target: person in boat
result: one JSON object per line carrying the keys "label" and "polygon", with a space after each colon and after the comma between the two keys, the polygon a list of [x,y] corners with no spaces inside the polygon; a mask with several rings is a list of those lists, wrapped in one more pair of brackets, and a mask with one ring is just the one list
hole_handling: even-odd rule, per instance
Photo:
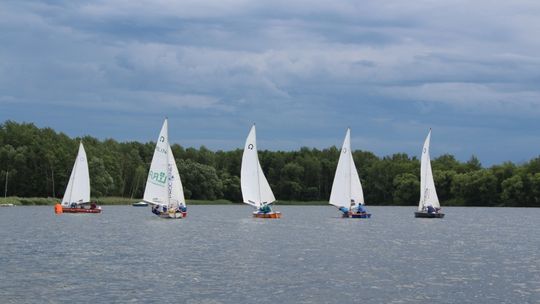
{"label": "person in boat", "polygon": [[90,209],[96,209],[97,206],[95,202],[92,202],[90,205]]}
{"label": "person in boat", "polygon": [[152,213],[157,214],[155,215],[159,215],[160,214],[159,209],[159,205],[154,205],[152,208]]}
{"label": "person in boat", "polygon": [[428,214],[431,214],[436,213],[436,210],[431,204],[427,206],[426,209]]}
{"label": "person in boat", "polygon": [[77,208],[77,204],[74,202],[72,203],[71,203],[70,207],[73,208]]}
{"label": "person in boat", "polygon": [[178,207],[178,211],[181,212],[187,212],[187,207],[184,205],[179,205]]}
{"label": "person in boat", "polygon": [[357,213],[362,214],[367,214],[367,209],[363,204],[359,204],[357,209]]}
{"label": "person in boat", "polygon": [[260,212],[258,213],[262,213],[266,214],[271,212],[272,211],[269,205],[270,204],[266,204],[262,206],[261,206],[258,211]]}
{"label": "person in boat", "polygon": [[349,209],[345,207],[339,207],[338,210],[340,210],[343,214],[344,215],[348,215],[349,213]]}

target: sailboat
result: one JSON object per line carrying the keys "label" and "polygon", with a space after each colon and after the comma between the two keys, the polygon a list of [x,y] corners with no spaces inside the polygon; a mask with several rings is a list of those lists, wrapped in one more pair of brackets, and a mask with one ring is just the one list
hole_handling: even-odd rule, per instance
{"label": "sailboat", "polygon": [[348,127],[342,147],[332,187],[329,203],[343,212],[342,217],[363,218],[370,218],[371,214],[365,209],[365,205],[363,192],[359,176],[352,155],[350,141],[350,130]]}
{"label": "sailboat", "polygon": [[259,218],[280,218],[282,213],[271,210],[271,205],[275,200],[274,195],[260,165],[258,157],[256,139],[256,132],[255,125],[253,125],[247,137],[242,158],[241,173],[241,189],[243,198],[243,202],[256,208],[257,210],[253,212],[253,216]]}
{"label": "sailboat", "polygon": [[153,213],[162,218],[179,219],[187,216],[187,209],[182,186],[175,159],[169,144],[168,135],[168,121],[165,119],[157,141],[150,168],[144,194],[143,200],[151,205]]}
{"label": "sailboat", "polygon": [[421,161],[421,175],[420,198],[417,212],[415,212],[415,218],[443,218],[445,214],[440,212],[440,205],[436,191],[434,182],[429,153],[431,134],[431,129],[430,129],[423,146]]}
{"label": "sailboat", "polygon": [[[86,153],[82,142],[80,142],[78,153],[71,173],[70,178],[63,197],[61,204],[57,204],[55,207],[55,213],[101,213],[101,207],[96,206],[96,204],[90,201],[90,182],[88,164]],[[84,207],[89,204],[90,204],[89,208]]]}

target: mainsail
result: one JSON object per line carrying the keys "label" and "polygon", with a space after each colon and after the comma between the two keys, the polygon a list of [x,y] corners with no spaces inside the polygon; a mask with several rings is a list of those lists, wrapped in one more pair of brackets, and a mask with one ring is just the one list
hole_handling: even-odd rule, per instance
{"label": "mainsail", "polygon": [[90,182],[88,165],[87,158],[82,142],[81,141],[78,152],[70,177],[64,196],[62,200],[62,206],[69,206],[73,203],[81,204],[82,203],[86,203],[90,201]]}
{"label": "mainsail", "polygon": [[351,204],[351,200],[354,200],[354,206],[357,207],[361,204],[364,205],[364,199],[363,192],[359,176],[356,168],[354,162],[351,150],[350,139],[350,129],[347,129],[346,135],[342,147],[332,187],[329,204],[339,207],[344,207],[349,208]]}
{"label": "mainsail", "polygon": [[253,125],[246,140],[245,146],[242,159],[241,172],[241,189],[243,197],[243,202],[258,208],[264,205],[269,204],[275,201],[275,198],[260,165],[257,152],[256,135],[255,125]]}
{"label": "mainsail", "polygon": [[430,129],[423,146],[421,161],[421,176],[420,197],[418,211],[422,211],[424,207],[431,205],[435,208],[440,208],[439,202],[435,187],[431,165],[430,160],[429,150],[431,134],[431,129]]}
{"label": "mainsail", "polygon": [[174,157],[168,141],[168,121],[165,119],[157,141],[149,172],[144,194],[143,200],[149,203],[159,205],[164,205],[170,208],[185,204],[184,194],[180,178]]}

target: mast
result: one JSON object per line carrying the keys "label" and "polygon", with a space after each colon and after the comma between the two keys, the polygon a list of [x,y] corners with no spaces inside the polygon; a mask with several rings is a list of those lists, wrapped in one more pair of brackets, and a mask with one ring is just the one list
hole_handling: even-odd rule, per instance
{"label": "mast", "polygon": [[[171,179],[172,171],[171,165],[169,160],[169,156],[168,154],[166,158],[167,172],[167,185],[168,189],[167,202],[167,207],[170,207],[171,203],[170,204],[172,193],[172,183]],[[168,134],[168,117],[166,117],[165,120],[167,123],[166,129],[167,135],[167,143],[166,143],[169,149],[167,151],[167,155],[169,152],[170,148]]]}
{"label": "mast", "polygon": [[[257,170],[257,178],[258,194],[258,198],[261,208],[263,205],[261,192],[260,177],[260,172],[259,168],[260,166],[260,162],[258,158],[258,149],[256,148],[256,159],[257,159],[258,166],[256,166]],[[254,137],[255,147],[258,147],[257,146],[256,143],[256,134],[255,123],[253,124],[255,139]]]}
{"label": "mast", "polygon": [[352,173],[351,162],[352,154],[350,150],[351,145],[350,144],[350,128],[348,128],[347,131],[347,136],[349,140],[348,143],[347,152],[349,156],[348,175],[348,184],[347,182],[348,188],[348,193],[349,200],[348,202],[350,207],[350,203],[352,198],[352,190],[351,192],[352,184]]}

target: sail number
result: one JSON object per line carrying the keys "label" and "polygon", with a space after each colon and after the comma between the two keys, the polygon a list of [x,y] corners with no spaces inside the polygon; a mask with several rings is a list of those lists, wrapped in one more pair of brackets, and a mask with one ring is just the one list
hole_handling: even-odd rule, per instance
{"label": "sail number", "polygon": [[164,172],[155,172],[151,170],[149,172],[149,179],[160,184],[165,184],[167,179],[167,174]]}

